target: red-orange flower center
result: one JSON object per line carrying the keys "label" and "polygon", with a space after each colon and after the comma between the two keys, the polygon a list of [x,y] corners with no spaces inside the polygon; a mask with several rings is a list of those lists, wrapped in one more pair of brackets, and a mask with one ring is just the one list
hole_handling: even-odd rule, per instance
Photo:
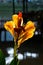
{"label": "red-orange flower center", "polygon": [[21,25],[22,17],[22,12],[19,12],[18,17],[19,18],[18,23],[18,27],[22,26]]}
{"label": "red-orange flower center", "polygon": [[24,27],[22,26],[18,27],[20,28],[14,28],[14,31],[18,33],[19,34],[22,30],[25,31]]}
{"label": "red-orange flower center", "polygon": [[18,17],[22,17],[22,12],[19,12]]}

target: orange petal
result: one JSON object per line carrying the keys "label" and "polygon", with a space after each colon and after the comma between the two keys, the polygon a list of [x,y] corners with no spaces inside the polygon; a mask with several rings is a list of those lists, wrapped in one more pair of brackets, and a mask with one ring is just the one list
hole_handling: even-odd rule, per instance
{"label": "orange petal", "polygon": [[21,32],[19,37],[18,44],[19,45],[22,43],[26,40],[32,37],[33,37],[35,29],[35,26],[33,22],[29,21],[29,23],[28,21],[24,28],[26,30]]}
{"label": "orange petal", "polygon": [[4,24],[4,28],[11,33],[12,36],[14,36],[14,34],[13,23],[12,21],[8,21]]}
{"label": "orange petal", "polygon": [[23,18],[19,16],[22,16],[21,13],[18,15],[16,14],[12,16],[12,19],[15,26],[17,29],[20,25],[21,27],[23,23]]}
{"label": "orange petal", "polygon": [[18,27],[18,15],[16,14],[12,16],[12,19],[14,24],[17,29]]}
{"label": "orange petal", "polygon": [[32,30],[29,32],[34,31],[35,31],[35,26],[34,22],[30,21],[29,20],[25,26],[25,30],[29,30],[27,29]]}
{"label": "orange petal", "polygon": [[24,34],[25,36],[25,34],[28,30],[29,33],[33,33],[35,30],[35,26],[33,22],[29,21],[29,23],[28,21],[24,28],[25,31],[21,31],[19,38],[21,38]]}
{"label": "orange petal", "polygon": [[18,47],[25,41],[32,37],[33,37],[34,33],[32,33],[34,32],[30,33],[27,31],[19,41],[18,39]]}
{"label": "orange petal", "polygon": [[12,15],[12,20],[15,21],[13,20],[18,19],[18,15],[17,14],[13,14],[15,15]]}

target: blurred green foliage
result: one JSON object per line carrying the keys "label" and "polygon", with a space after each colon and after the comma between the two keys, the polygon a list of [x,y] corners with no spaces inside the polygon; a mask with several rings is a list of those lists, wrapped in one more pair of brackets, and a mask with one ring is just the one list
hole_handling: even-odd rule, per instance
{"label": "blurred green foliage", "polygon": [[11,65],[19,65],[19,60],[17,59],[17,55],[12,61],[10,64]]}
{"label": "blurred green foliage", "polygon": [[5,57],[1,49],[0,50],[0,65],[5,65]]}
{"label": "blurred green foliage", "polygon": [[[13,3],[12,2],[10,3],[0,3],[0,16],[3,20],[3,18],[7,19],[5,18],[11,18],[11,17],[13,13]],[[31,11],[38,11],[43,10],[43,7],[40,3],[39,5],[35,3],[29,2],[27,8],[28,6],[28,12]],[[23,3],[19,4],[16,4],[16,2],[14,8],[15,6],[15,13],[18,13],[19,11],[23,11]],[[26,9],[26,6],[25,7]]]}

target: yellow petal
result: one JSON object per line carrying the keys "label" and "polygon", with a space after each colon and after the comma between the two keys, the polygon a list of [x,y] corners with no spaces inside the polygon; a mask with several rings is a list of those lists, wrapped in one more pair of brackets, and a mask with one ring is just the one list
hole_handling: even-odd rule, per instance
{"label": "yellow petal", "polygon": [[34,22],[30,21],[29,20],[25,26],[26,31],[28,29],[36,27],[35,26]]}
{"label": "yellow petal", "polygon": [[6,21],[8,22],[4,23],[4,28],[11,33],[12,36],[14,36],[14,34],[13,23],[12,21]]}
{"label": "yellow petal", "polygon": [[16,14],[12,16],[12,19],[15,26],[16,27],[18,28],[18,15]]}
{"label": "yellow petal", "polygon": [[34,32],[30,33],[27,31],[23,36],[22,38],[18,40],[18,47],[25,41],[32,37],[33,37],[34,33],[32,33]]}
{"label": "yellow petal", "polygon": [[33,33],[35,30],[36,29],[34,23],[31,21],[27,22],[27,23],[24,28],[25,31],[21,31],[19,38],[21,38],[24,34],[25,36],[25,34],[28,30],[29,33]]}
{"label": "yellow petal", "polygon": [[17,29],[18,27],[23,25],[23,19],[24,18],[20,17],[20,20],[17,14],[16,14],[12,16],[12,19],[14,24]]}
{"label": "yellow petal", "polygon": [[27,22],[27,23],[24,28],[25,30],[26,31],[22,31],[20,34],[18,42],[18,46],[26,40],[32,37],[33,37],[35,29],[35,26],[33,22],[31,21]]}
{"label": "yellow petal", "polygon": [[18,19],[18,15],[17,14],[13,14],[15,15],[12,15],[12,20],[15,21],[13,20]]}

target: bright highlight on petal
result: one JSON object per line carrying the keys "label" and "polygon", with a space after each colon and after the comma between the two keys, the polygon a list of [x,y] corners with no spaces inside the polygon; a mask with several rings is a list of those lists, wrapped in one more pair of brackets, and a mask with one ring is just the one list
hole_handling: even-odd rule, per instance
{"label": "bright highlight on petal", "polygon": [[33,37],[34,33],[32,33],[26,32],[20,40],[18,40],[18,47],[25,41],[32,37]]}
{"label": "bright highlight on petal", "polygon": [[13,17],[12,18],[14,26],[18,28],[18,15],[16,14],[11,16]]}
{"label": "bright highlight on petal", "polygon": [[14,36],[14,34],[13,23],[12,21],[8,21],[4,24],[4,28],[11,33],[12,36]]}
{"label": "bright highlight on petal", "polygon": [[34,22],[30,21],[29,20],[25,26],[25,29],[28,30],[28,29],[32,31],[35,31],[35,26]]}

